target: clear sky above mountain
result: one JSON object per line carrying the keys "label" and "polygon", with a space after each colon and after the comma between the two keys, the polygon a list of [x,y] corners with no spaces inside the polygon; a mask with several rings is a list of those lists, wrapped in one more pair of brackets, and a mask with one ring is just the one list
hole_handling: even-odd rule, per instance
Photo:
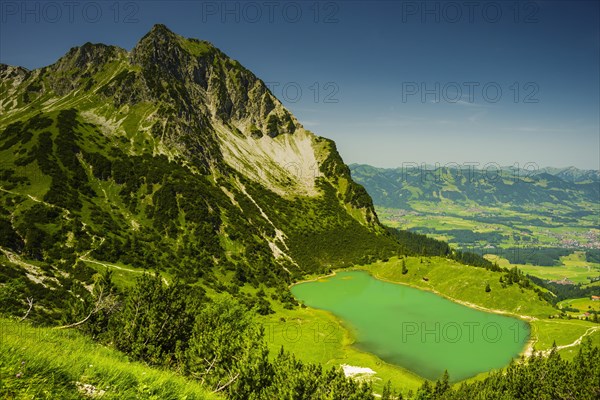
{"label": "clear sky above mountain", "polygon": [[509,165],[534,163],[540,166],[574,166],[587,169],[600,169],[600,10],[598,1],[485,2],[389,1],[302,2],[124,1],[70,2],[4,1],[0,3],[0,62],[34,68],[51,64],[72,47],[89,41],[113,44],[129,49],[156,23],[163,23],[178,34],[210,41],[258,75],[307,128],[335,140],[345,161],[393,168],[406,163],[471,163]]}

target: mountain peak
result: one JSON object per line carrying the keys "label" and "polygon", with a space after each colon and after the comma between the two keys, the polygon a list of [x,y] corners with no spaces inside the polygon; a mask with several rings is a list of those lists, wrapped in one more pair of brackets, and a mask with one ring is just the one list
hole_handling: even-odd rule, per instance
{"label": "mountain peak", "polygon": [[172,78],[183,83],[185,72],[185,66],[189,64],[190,58],[182,47],[183,38],[175,34],[164,25],[158,24],[153,26],[149,32],[141,38],[132,51],[130,55],[131,61],[135,64],[141,65],[143,69],[155,76],[151,79]]}
{"label": "mountain peak", "polygon": [[174,34],[167,26],[161,23],[154,24],[150,31],[151,32],[167,32],[173,34]]}
{"label": "mountain peak", "polygon": [[19,75],[23,76],[27,75],[31,72],[29,70],[23,67],[17,66],[13,66],[1,63],[0,64],[0,76],[5,76],[8,78]]}
{"label": "mountain peak", "polygon": [[205,56],[214,53],[216,49],[211,43],[197,39],[185,38],[175,33],[163,24],[157,24],[152,27],[150,31],[140,39],[133,50],[134,58],[139,56],[142,53],[161,55],[174,54],[184,58]]}
{"label": "mountain peak", "polygon": [[140,41],[141,42],[149,38],[154,39],[175,39],[178,35],[169,29],[166,25],[162,24],[155,24],[151,29]]}
{"label": "mountain peak", "polygon": [[164,52],[162,51],[172,52],[180,47],[179,45],[182,38],[170,30],[163,24],[157,24],[152,27],[150,31],[139,40],[133,50],[133,54],[144,52]]}

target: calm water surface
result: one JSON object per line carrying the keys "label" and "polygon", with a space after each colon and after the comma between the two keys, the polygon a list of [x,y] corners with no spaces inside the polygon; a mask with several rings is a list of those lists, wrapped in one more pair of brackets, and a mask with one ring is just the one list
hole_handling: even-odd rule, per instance
{"label": "calm water surface", "polygon": [[293,286],[291,290],[295,297],[311,307],[329,311],[341,319],[352,332],[356,340],[355,346],[362,350],[376,355],[386,362],[406,368],[425,378],[438,379],[447,368],[451,381],[461,380],[492,369],[504,367],[523,350],[529,336],[529,326],[524,322],[514,318],[479,311],[453,302],[432,293],[402,285],[385,282],[374,278],[365,271],[346,271],[318,281],[304,283]]}

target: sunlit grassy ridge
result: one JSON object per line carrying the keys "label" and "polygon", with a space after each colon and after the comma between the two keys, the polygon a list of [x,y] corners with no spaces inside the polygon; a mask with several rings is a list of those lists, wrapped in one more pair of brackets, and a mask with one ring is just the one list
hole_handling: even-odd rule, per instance
{"label": "sunlit grassy ridge", "polygon": [[[534,291],[522,289],[517,285],[509,285],[504,289],[499,280],[500,274],[480,268],[467,267],[454,261],[441,258],[430,258],[408,257],[405,261],[408,270],[407,274],[402,274],[401,260],[395,257],[386,262],[377,262],[363,267],[379,279],[408,284],[419,288],[436,292],[451,299],[466,302],[492,310],[500,310],[515,315],[524,315],[544,318],[557,313],[555,309],[546,302],[540,299]],[[486,284],[490,284],[491,292],[485,292]]]}
{"label": "sunlit grassy ridge", "polygon": [[[364,268],[378,278],[409,285],[438,293],[453,300],[494,312],[502,312],[527,320],[532,327],[530,347],[526,352],[548,350],[555,343],[559,346],[571,345],[590,329],[593,338],[600,333],[599,325],[592,322],[578,320],[548,319],[557,315],[559,311],[540,299],[534,291],[523,289],[516,285],[508,285],[504,289],[499,281],[499,274],[478,268],[465,267],[452,261],[434,258],[430,259],[423,258],[423,264],[420,258],[406,258],[408,274],[402,275],[399,259],[393,258],[388,262],[377,262]],[[574,355],[578,344],[560,351],[566,355]],[[491,291],[486,293],[485,285],[489,283]]]}
{"label": "sunlit grassy ridge", "polygon": [[26,323],[21,323],[6,319],[0,319],[0,399],[77,399],[97,396],[106,399],[219,399],[220,397],[211,393],[196,382],[182,377],[171,371],[155,369],[140,363],[128,361],[127,357],[119,352],[95,343],[75,331],[67,331],[33,327]]}

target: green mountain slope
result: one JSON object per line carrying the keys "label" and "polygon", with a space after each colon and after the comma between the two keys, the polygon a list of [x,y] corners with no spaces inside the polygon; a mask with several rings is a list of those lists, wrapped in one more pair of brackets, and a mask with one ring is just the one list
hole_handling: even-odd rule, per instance
{"label": "green mountain slope", "polygon": [[353,181],[333,142],[306,131],[256,76],[207,42],[182,38],[158,24],[129,52],[114,46],[87,43],[71,50],[53,65],[32,71],[1,64],[0,115],[0,245],[7,261],[24,268],[31,277],[46,286],[87,273],[83,261],[92,260],[168,272],[190,282],[198,281],[218,289],[230,283],[279,286],[307,273],[323,271],[334,263],[342,266],[396,251],[396,244],[380,226],[367,193]]}

